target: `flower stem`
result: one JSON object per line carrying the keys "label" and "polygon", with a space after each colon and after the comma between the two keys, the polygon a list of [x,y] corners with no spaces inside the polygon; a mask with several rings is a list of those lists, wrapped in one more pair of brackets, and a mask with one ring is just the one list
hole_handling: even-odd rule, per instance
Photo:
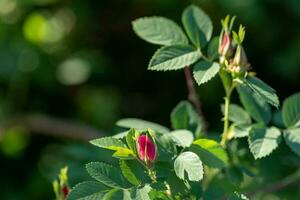
{"label": "flower stem", "polygon": [[226,143],[228,138],[229,128],[229,109],[230,105],[231,97],[232,92],[235,87],[235,86],[233,83],[232,86],[228,89],[230,90],[226,90],[226,87],[225,89],[226,95],[225,100],[224,117],[224,126],[222,135],[221,144],[224,147],[226,147]]}

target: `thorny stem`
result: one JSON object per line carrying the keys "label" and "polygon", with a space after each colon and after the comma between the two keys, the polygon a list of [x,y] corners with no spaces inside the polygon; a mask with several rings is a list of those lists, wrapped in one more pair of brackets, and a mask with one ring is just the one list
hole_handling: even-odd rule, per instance
{"label": "thorny stem", "polygon": [[193,79],[191,70],[189,66],[188,66],[184,68],[184,70],[186,81],[188,92],[188,99],[195,107],[197,112],[202,119],[203,123],[203,129],[206,130],[207,128],[207,123],[204,117],[203,112],[201,107],[201,103],[200,103],[198,94],[195,88],[194,80]]}

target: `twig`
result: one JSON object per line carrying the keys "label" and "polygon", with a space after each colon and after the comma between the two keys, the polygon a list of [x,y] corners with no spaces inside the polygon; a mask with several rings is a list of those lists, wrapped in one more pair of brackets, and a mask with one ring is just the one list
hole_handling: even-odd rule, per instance
{"label": "twig", "polygon": [[204,117],[203,112],[201,107],[201,103],[200,103],[198,94],[195,88],[194,80],[193,79],[191,70],[189,66],[187,67],[185,67],[184,70],[186,81],[188,92],[188,99],[195,107],[197,112],[202,119],[203,123],[203,129],[206,130],[207,128],[207,123]]}
{"label": "twig", "polygon": [[65,121],[61,119],[46,116],[42,115],[25,115],[23,116],[19,116],[15,118],[4,121],[6,122],[1,122],[0,127],[0,135],[4,133],[8,129],[12,127],[19,126],[23,127],[32,133],[36,133],[46,135],[63,138],[68,138],[77,140],[88,141],[92,139],[106,135],[105,133],[92,128],[82,124],[79,124],[68,121]]}
{"label": "twig", "polygon": [[260,188],[251,192],[246,195],[249,197],[251,197],[257,194],[258,193],[273,193],[284,189],[294,184],[298,183],[299,186],[300,184],[300,171],[298,171],[295,173],[290,175],[285,178],[284,179],[272,184],[268,185],[265,187]]}

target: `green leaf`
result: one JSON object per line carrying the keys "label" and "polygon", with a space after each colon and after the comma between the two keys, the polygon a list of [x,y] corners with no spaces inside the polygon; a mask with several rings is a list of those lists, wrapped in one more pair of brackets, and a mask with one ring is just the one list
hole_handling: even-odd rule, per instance
{"label": "green leaf", "polygon": [[183,152],[177,157],[174,163],[174,169],[176,174],[180,179],[184,180],[186,179],[185,175],[185,171],[187,174],[187,179],[191,181],[200,181],[203,177],[203,168],[202,163],[198,156],[195,153],[191,152]]}
{"label": "green leaf", "polygon": [[128,132],[126,136],[126,141],[129,148],[133,151],[136,156],[137,153],[136,144],[135,133],[136,135],[136,130],[132,128],[128,131]]}
{"label": "green leaf", "polygon": [[[249,115],[243,108],[238,105],[234,104],[230,104],[229,109],[229,120],[236,123],[237,124],[251,124],[251,119]],[[221,106],[221,110],[224,116],[224,113],[225,107],[223,103]]]}
{"label": "green leaf", "polygon": [[120,169],[111,165],[101,162],[91,162],[86,165],[86,168],[91,177],[92,177],[97,180],[110,187],[117,188],[127,188],[131,187],[130,185],[125,179],[121,173]]}
{"label": "green leaf", "polygon": [[214,62],[202,61],[200,61],[196,63],[193,69],[193,74],[194,78],[199,86],[200,85],[204,83],[205,83],[211,79],[218,73],[220,69],[220,65],[218,63]]}
{"label": "green leaf", "polygon": [[221,168],[227,165],[228,163],[228,157],[226,152],[220,144],[213,140],[205,139],[199,139],[195,141],[194,141],[191,147],[191,150],[197,154],[201,159],[204,163],[210,167],[217,168]]}
{"label": "green leaf", "polygon": [[111,189],[105,196],[102,200],[132,200],[131,195],[129,191],[124,189]]}
{"label": "green leaf", "polygon": [[112,156],[117,157],[115,158],[126,159],[134,159],[134,155],[133,151],[127,148],[121,148],[117,150]]}
{"label": "green leaf", "polygon": [[297,93],[293,95],[284,100],[282,111],[282,115],[283,121],[286,127],[295,127],[300,126],[300,93]]}
{"label": "green leaf", "polygon": [[277,148],[281,140],[281,134],[280,130],[274,127],[267,128],[261,125],[254,125],[250,131],[250,133],[248,139],[249,146],[250,150],[254,156],[255,160],[256,159],[262,158],[267,156]]}
{"label": "green leaf", "polygon": [[192,143],[194,139],[193,135],[190,131],[182,129],[183,130],[176,130],[169,133],[168,136],[169,134],[171,138],[178,146],[185,147],[189,147]]}
{"label": "green leaf", "polygon": [[142,188],[140,188],[136,189],[135,196],[134,200],[150,200],[149,194],[151,190],[151,187],[148,185],[146,185]]}
{"label": "green leaf", "polygon": [[233,138],[238,138],[247,137],[249,134],[252,126],[247,124],[234,124],[233,131]]}
{"label": "green leaf", "polygon": [[105,137],[96,139],[90,141],[90,143],[101,148],[117,151],[112,155],[119,158],[121,158],[132,159],[134,155],[133,151],[127,148],[127,146],[120,140],[116,138],[110,137]]}
{"label": "green leaf", "polygon": [[279,100],[276,94],[276,91],[268,85],[261,80],[256,77],[253,77],[249,76],[246,80],[247,85],[255,92],[260,96],[266,101],[277,108],[279,107]]}
{"label": "green leaf", "polygon": [[240,100],[246,110],[251,116],[255,121],[267,124],[270,122],[271,118],[271,110],[269,105],[257,94],[252,92],[250,88],[245,85],[239,85],[237,88]]}
{"label": "green leaf", "polygon": [[204,48],[207,43],[210,39],[212,34],[213,28],[212,22],[206,13],[198,7],[194,5],[189,5],[184,11],[182,15],[182,22],[187,33],[189,38],[196,47],[200,48]]}
{"label": "green leaf", "polygon": [[210,42],[208,46],[207,55],[209,60],[212,61],[218,58],[219,56],[218,47],[219,49],[219,37],[214,37]]}
{"label": "green leaf", "polygon": [[98,199],[102,199],[106,192],[109,188],[104,185],[101,183],[93,181],[88,181],[77,184],[73,187],[68,195],[67,200],[87,200]]}
{"label": "green leaf", "polygon": [[288,129],[284,131],[284,137],[285,141],[287,144],[292,150],[293,151],[300,156],[300,127],[298,128],[294,128]]}
{"label": "green leaf", "polygon": [[117,150],[121,148],[127,148],[127,146],[120,140],[115,138],[109,137],[104,137],[96,139],[95,139],[89,142],[92,144],[101,148],[112,150]]}
{"label": "green leaf", "polygon": [[162,17],[143,17],[145,18],[140,18],[135,20],[132,22],[133,26],[133,29],[138,36],[146,41],[150,43],[161,45],[171,45],[184,44],[188,44],[188,41],[182,29],[173,21],[169,19]]}
{"label": "green leaf", "polygon": [[137,186],[138,185],[142,182],[139,179],[134,173],[131,168],[125,160],[120,160],[120,166],[122,173],[127,180],[132,184]]}
{"label": "green leaf", "polygon": [[193,107],[188,101],[182,101],[172,110],[171,115],[171,119],[172,127],[175,129],[185,129],[189,130],[196,135],[193,136],[197,137],[202,134],[201,133],[203,128],[203,124],[202,120]]}
{"label": "green leaf", "polygon": [[125,128],[134,128],[140,131],[145,131],[149,128],[153,130],[161,133],[165,133],[169,132],[169,129],[163,126],[156,123],[150,122],[145,120],[133,118],[124,118],[126,119],[122,119],[116,122],[116,125]]}
{"label": "green leaf", "polygon": [[239,192],[234,192],[233,194],[229,196],[228,200],[249,200],[249,198],[242,194],[237,193]]}
{"label": "green leaf", "polygon": [[177,70],[189,66],[195,62],[200,58],[201,54],[201,53],[194,48],[190,46],[186,45],[175,45],[173,46],[166,46],[161,48],[156,51],[150,61],[148,68],[150,70],[160,71]]}

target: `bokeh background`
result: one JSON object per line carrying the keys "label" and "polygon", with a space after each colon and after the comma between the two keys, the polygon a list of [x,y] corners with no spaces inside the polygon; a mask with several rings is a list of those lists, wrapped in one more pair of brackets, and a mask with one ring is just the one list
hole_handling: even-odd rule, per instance
{"label": "bokeh background", "polygon": [[[94,160],[101,154],[92,147],[84,145],[90,137],[113,134],[117,131],[113,124],[120,118],[135,117],[157,122],[169,126],[169,113],[176,104],[187,96],[183,71],[165,73],[146,71],[147,64],[157,46],[145,43],[134,34],[131,27],[131,20],[144,16],[161,15],[172,19],[180,23],[182,9],[191,3],[201,6],[211,17],[214,23],[214,35],[220,34],[220,19],[229,14],[238,16],[237,22],[245,25],[247,30],[245,44],[248,57],[259,77],[276,89],[281,100],[299,90],[300,72],[300,0],[294,0],[158,0],[0,0],[0,199],[6,200],[41,199],[53,199],[51,182],[60,167],[66,164],[70,166],[71,185],[86,177],[83,167],[87,160]],[[221,115],[219,106],[222,101],[223,91],[219,79],[215,78],[206,85],[198,88],[205,115],[209,122],[209,131],[216,132],[221,130]],[[91,135],[81,135],[87,131]]]}

